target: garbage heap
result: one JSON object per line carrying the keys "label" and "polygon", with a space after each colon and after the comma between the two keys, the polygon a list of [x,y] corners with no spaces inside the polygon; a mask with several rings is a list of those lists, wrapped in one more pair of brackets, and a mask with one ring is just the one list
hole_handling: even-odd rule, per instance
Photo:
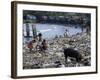
{"label": "garbage heap", "polygon": [[[64,37],[56,38],[52,40],[48,40],[48,48],[45,52],[41,51],[34,51],[34,50],[31,52],[29,52],[29,49],[28,51],[27,46],[24,46],[23,49],[23,69],[31,69],[46,68],[52,68],[67,67],[72,67],[91,66],[91,35],[86,33],[87,32],[81,32],[83,33],[79,33],[70,37]],[[74,59],[69,57],[67,61],[68,62],[66,65],[65,60],[65,59],[63,51],[63,47],[69,48],[69,47],[74,49],[78,51],[79,53],[83,55],[84,59],[83,62],[79,63],[77,63]]]}

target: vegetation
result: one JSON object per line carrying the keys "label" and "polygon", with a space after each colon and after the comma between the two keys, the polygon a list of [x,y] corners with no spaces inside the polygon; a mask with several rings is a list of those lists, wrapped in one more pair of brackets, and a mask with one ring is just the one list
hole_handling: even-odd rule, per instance
{"label": "vegetation", "polygon": [[46,23],[61,24],[73,24],[71,25],[76,24],[74,25],[79,24],[83,26],[88,26],[86,25],[90,26],[91,15],[88,13],[80,13],[66,12],[56,12],[42,11],[34,11],[24,10],[23,13],[23,22],[26,23]]}

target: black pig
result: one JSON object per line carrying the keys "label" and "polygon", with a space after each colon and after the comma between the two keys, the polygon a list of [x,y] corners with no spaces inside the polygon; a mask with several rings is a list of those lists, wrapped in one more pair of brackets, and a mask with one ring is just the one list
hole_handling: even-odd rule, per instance
{"label": "black pig", "polygon": [[75,58],[77,62],[79,62],[84,58],[82,56],[78,51],[71,48],[67,48],[65,49],[64,50],[65,62],[66,62],[68,57],[70,57]]}

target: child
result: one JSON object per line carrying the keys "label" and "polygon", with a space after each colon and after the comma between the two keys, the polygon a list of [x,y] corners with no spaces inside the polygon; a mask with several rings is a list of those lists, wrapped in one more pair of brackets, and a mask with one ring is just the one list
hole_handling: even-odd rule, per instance
{"label": "child", "polygon": [[47,50],[47,43],[45,39],[44,39],[42,43],[42,49],[43,51]]}
{"label": "child", "polygon": [[36,51],[37,51],[37,41],[35,40],[32,41],[33,50]]}
{"label": "child", "polygon": [[32,42],[31,40],[28,44],[29,51],[31,52],[33,47]]}

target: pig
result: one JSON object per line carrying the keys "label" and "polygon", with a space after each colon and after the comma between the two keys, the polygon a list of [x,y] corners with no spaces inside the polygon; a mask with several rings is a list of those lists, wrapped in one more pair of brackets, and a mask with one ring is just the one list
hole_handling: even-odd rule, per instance
{"label": "pig", "polygon": [[67,62],[67,58],[70,57],[74,58],[76,61],[77,63],[78,61],[78,63],[82,61],[83,57],[78,51],[71,48],[67,48],[65,49],[64,50],[65,62]]}

